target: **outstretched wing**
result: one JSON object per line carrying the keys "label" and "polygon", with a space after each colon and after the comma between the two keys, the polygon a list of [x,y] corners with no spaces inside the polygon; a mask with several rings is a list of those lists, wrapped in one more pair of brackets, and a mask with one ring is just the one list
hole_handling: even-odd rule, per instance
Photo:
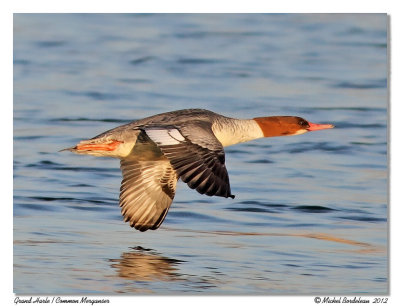
{"label": "outstretched wing", "polygon": [[228,174],[225,165],[225,155],[222,144],[218,140],[213,133],[210,125],[202,122],[197,122],[177,128],[172,126],[170,128],[153,126],[142,129],[147,135],[159,148],[164,155],[169,161],[183,182],[187,183],[190,188],[195,189],[200,193],[211,196],[234,197],[231,193]]}
{"label": "outstretched wing", "polygon": [[121,159],[121,167],[123,178],[120,190],[120,201],[121,211],[125,221],[129,221],[131,226],[141,231],[145,231],[149,229],[155,230],[161,225],[168,211],[174,197],[178,178],[176,173],[167,159],[161,159],[154,161],[138,160],[129,158]]}

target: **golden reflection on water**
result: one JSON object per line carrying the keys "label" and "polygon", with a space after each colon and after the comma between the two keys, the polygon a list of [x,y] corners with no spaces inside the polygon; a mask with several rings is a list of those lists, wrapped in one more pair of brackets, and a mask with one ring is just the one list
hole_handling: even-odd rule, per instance
{"label": "golden reflection on water", "polygon": [[171,281],[178,280],[180,276],[177,272],[178,270],[176,266],[183,261],[169,258],[162,256],[151,250],[139,247],[135,247],[129,252],[124,252],[119,259],[110,259],[111,265],[117,272],[120,277],[138,281]]}
{"label": "golden reflection on water", "polygon": [[[370,253],[377,253],[386,252],[386,247],[358,241],[335,236],[333,235],[322,233],[271,233],[249,232],[227,231],[210,231],[186,230],[187,232],[191,232],[204,234],[217,235],[244,236],[271,236],[280,237],[299,237],[334,242],[359,247],[354,250],[342,250],[345,252]],[[177,229],[165,228],[165,230],[174,231],[178,231]]]}
{"label": "golden reflection on water", "polygon": [[[186,277],[179,272],[179,264],[183,263],[184,261],[174,259],[163,256],[156,252],[150,249],[145,249],[141,247],[133,247],[130,252],[125,252],[117,259],[110,259],[111,267],[115,269],[119,277],[139,282],[146,281],[151,282],[160,281],[164,282],[177,281],[181,281]],[[336,248],[333,250],[328,248],[320,251],[344,253],[345,252],[364,254],[382,253],[387,251],[385,247],[323,233],[271,233],[249,232],[227,231],[209,231],[185,230],[191,233],[211,235],[246,236],[261,236],[284,237],[297,237],[309,239],[315,239],[324,241],[333,242],[344,245],[350,245],[356,247],[351,249],[340,249]],[[168,228],[164,228],[164,230],[173,231],[178,231],[178,229]]]}

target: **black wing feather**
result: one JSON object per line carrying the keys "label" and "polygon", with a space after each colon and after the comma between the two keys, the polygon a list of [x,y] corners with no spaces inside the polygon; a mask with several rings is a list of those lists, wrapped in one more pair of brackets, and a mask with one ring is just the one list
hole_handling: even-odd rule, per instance
{"label": "black wing feather", "polygon": [[[184,134],[190,127],[186,126],[185,128],[170,127],[168,131],[172,131],[170,134],[176,137],[169,139],[166,131],[162,130],[159,137],[154,130],[161,130],[161,128],[155,127],[149,127],[144,129],[145,132],[151,130],[149,138],[156,143],[164,155],[169,161],[183,182],[187,183],[190,188],[195,189],[200,193],[211,196],[234,197],[231,193],[228,173],[225,164],[225,154],[222,145],[216,138],[209,126],[204,126],[200,134],[207,136],[207,140],[202,139],[196,140],[195,136],[188,136]],[[204,147],[203,143],[208,143],[210,147]],[[200,125],[196,125],[197,130]],[[180,135],[176,134],[178,130]]]}

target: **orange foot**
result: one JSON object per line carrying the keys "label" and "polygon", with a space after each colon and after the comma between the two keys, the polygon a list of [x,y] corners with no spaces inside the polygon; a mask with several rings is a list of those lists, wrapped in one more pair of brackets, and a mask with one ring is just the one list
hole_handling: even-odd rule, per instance
{"label": "orange foot", "polygon": [[77,145],[76,149],[79,151],[83,150],[90,151],[114,151],[122,142],[114,140],[110,141],[112,142],[106,143],[98,143]]}

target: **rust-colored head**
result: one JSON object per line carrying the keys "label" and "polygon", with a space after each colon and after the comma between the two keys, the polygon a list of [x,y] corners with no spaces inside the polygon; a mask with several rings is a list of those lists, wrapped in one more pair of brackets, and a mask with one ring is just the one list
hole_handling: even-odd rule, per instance
{"label": "rust-colored head", "polygon": [[272,116],[270,117],[258,117],[254,119],[260,127],[265,137],[285,136],[302,134],[311,131],[334,128],[334,125],[328,124],[317,124],[309,122],[301,117],[291,116]]}

